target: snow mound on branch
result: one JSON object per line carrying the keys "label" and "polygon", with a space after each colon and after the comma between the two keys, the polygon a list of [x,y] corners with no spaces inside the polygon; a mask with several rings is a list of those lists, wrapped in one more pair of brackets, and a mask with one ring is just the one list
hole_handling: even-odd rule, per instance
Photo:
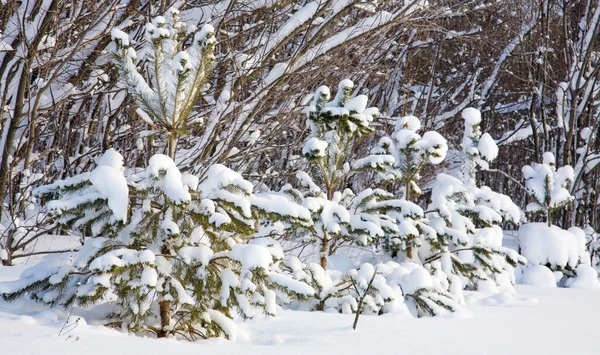
{"label": "snow mound on branch", "polygon": [[420,148],[424,151],[428,153],[428,158],[430,163],[436,165],[442,162],[445,158],[447,154],[448,148],[447,142],[445,138],[436,131],[429,131],[424,133],[419,144]]}
{"label": "snow mound on branch", "polygon": [[110,147],[96,162],[97,166],[109,166],[119,171],[123,168],[123,162],[124,160],[121,154],[114,149]]}
{"label": "snow mound on branch", "polygon": [[421,267],[415,267],[409,274],[405,276],[402,283],[403,291],[407,294],[411,294],[423,288],[428,289],[432,289],[434,286],[433,280],[429,272],[425,269]]}
{"label": "snow mound on branch", "polygon": [[[99,193],[107,199],[109,207],[113,213],[114,217],[124,222],[127,222],[127,216],[129,197],[129,192],[127,182],[122,172],[109,165],[100,165],[92,171],[89,177],[89,180]],[[104,162],[116,163],[108,158],[111,156],[115,156],[109,153],[109,157],[106,158]]]}
{"label": "snow mound on branch", "polygon": [[190,264],[194,262],[198,262],[203,265],[207,265],[212,257],[214,253],[212,249],[205,245],[201,245],[196,247],[194,246],[190,246],[181,248],[178,252],[178,254],[185,263]]}
{"label": "snow mound on branch", "polygon": [[121,45],[125,47],[129,46],[129,38],[128,34],[124,32],[117,28],[113,28],[111,31],[111,40],[119,42],[120,40]]}
{"label": "snow mound on branch", "polygon": [[328,143],[315,137],[311,137],[313,138],[308,139],[305,144],[303,148],[302,152],[304,156],[309,156],[315,158],[319,158],[325,156]]}
{"label": "snow mound on branch", "polygon": [[368,101],[368,97],[365,95],[359,95],[349,100],[344,106],[344,108],[351,112],[354,112],[361,113],[366,109]]}
{"label": "snow mound on branch", "polygon": [[409,130],[413,132],[416,132],[420,130],[421,126],[420,121],[417,117],[413,116],[405,116],[400,118],[396,120],[395,130],[398,131],[405,130]]}
{"label": "snow mound on branch", "polygon": [[[150,158],[148,167],[147,168],[147,173],[154,178],[160,178],[162,181],[162,188],[170,199],[176,202],[181,203],[190,201],[191,197],[188,186],[183,183],[182,175],[171,158],[162,154],[156,154]],[[161,171],[165,172],[164,176],[161,177]]]}
{"label": "snow mound on branch", "polygon": [[488,133],[484,133],[480,138],[478,144],[478,148],[480,155],[484,159],[489,162],[495,160],[499,153],[499,149],[494,140]]}
{"label": "snow mound on branch", "polygon": [[519,237],[521,245],[521,254],[527,259],[530,264],[537,265],[544,265],[548,263],[554,266],[563,268],[567,266],[574,268],[585,256],[580,248],[580,243],[577,236],[570,231],[564,230],[556,226],[548,226],[544,223],[530,223],[521,226],[519,229]]}
{"label": "snow mound on branch", "polygon": [[462,112],[462,116],[465,121],[470,125],[476,125],[480,123],[481,121],[481,115],[480,111],[474,108],[470,107],[465,109]]}
{"label": "snow mound on branch", "polygon": [[257,268],[263,268],[268,269],[273,260],[272,256],[268,249],[260,245],[246,244],[248,245],[239,245],[241,244],[233,246],[230,254],[231,258],[240,262],[244,270],[251,270]]}
{"label": "snow mound on branch", "polygon": [[556,280],[555,276],[551,270],[545,266],[541,265],[530,265],[524,269],[522,280],[522,284],[545,287],[556,287]]}

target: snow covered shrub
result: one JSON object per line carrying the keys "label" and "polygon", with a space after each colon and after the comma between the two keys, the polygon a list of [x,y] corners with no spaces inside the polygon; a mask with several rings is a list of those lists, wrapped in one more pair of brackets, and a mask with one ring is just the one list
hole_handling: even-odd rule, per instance
{"label": "snow covered shrub", "polygon": [[64,260],[41,263],[25,271],[17,281],[0,284],[0,294],[10,301],[27,293],[32,299],[51,305],[87,305],[110,301],[112,313],[108,316],[109,324],[134,331],[153,332],[159,337],[178,335],[191,339],[224,335],[231,339],[236,339],[236,329],[232,320],[236,313],[244,317],[251,317],[258,312],[274,315],[276,306],[276,290],[292,297],[308,297],[315,292],[304,283],[295,281],[280,272],[280,263],[283,258],[281,249],[269,243],[247,243],[247,238],[255,232],[256,217],[309,225],[310,215],[306,209],[280,199],[274,207],[269,196],[253,194],[253,186],[237,173],[221,165],[211,165],[203,181],[192,175],[182,174],[169,156],[159,154],[152,157],[146,169],[124,169],[121,155],[110,148],[98,161],[93,171],[38,188],[34,193],[47,201],[46,207],[60,225],[89,236],[74,261]]}
{"label": "snow covered shrub", "polygon": [[[119,80],[125,87],[138,106],[137,113],[152,129],[166,136],[168,143],[168,155],[174,159],[178,139],[194,125],[188,118],[196,102],[209,75],[214,57],[214,28],[207,23],[194,33],[193,28],[188,28],[184,21],[179,21],[178,10],[171,8],[165,17],[158,16],[145,26],[145,41],[141,50],[136,51],[132,46],[128,35],[116,27],[111,33],[115,46],[114,63],[119,73]],[[185,38],[194,35],[190,45],[184,49]],[[147,79],[140,71],[147,73]]]}
{"label": "snow covered shrub", "polygon": [[474,108],[467,108],[461,112],[465,126],[462,143],[462,150],[464,159],[464,163],[462,167],[462,181],[466,186],[476,186],[476,177],[477,167],[485,170],[489,170],[489,165],[497,156],[499,150],[493,138],[487,133],[482,134],[480,126],[481,122],[481,115],[480,111]]}
{"label": "snow covered shrub", "polygon": [[[342,272],[330,269],[326,271],[316,263],[302,264],[297,258],[291,257],[286,263],[291,269],[290,276],[296,280],[308,283],[315,291],[315,297],[308,302],[309,307],[323,310],[327,312],[350,314],[359,312],[363,314],[380,314],[389,313],[422,316],[433,316],[452,312],[459,308],[459,304],[445,288],[446,284],[435,275],[430,275],[429,271],[422,266],[411,262],[399,263],[389,260],[385,262],[373,263],[363,263],[360,267]],[[364,297],[364,302],[362,308],[358,309],[360,299]],[[367,286],[373,278],[372,287]]]}
{"label": "snow covered shrub", "polygon": [[525,180],[527,190],[533,202],[529,203],[526,208],[528,212],[544,211],[546,215],[546,220],[549,227],[552,225],[551,217],[552,212],[566,206],[572,202],[574,198],[568,190],[574,179],[574,172],[572,167],[567,165],[557,169],[554,155],[550,152],[543,153],[543,162],[540,164],[534,163],[530,166],[524,166],[522,170]]}
{"label": "snow covered shrub", "polygon": [[296,176],[301,186],[298,190],[287,184],[280,191],[293,201],[306,207],[311,213],[313,224],[309,229],[298,229],[294,233],[319,244],[321,268],[327,269],[327,259],[343,241],[365,245],[386,235],[398,235],[399,229],[394,219],[389,216],[388,212],[399,209],[391,194],[381,189],[371,188],[356,192],[344,187],[351,185],[351,179],[365,170],[382,169],[393,162],[393,157],[386,155],[372,155],[351,161],[353,157],[352,152],[358,139],[372,132],[371,124],[378,114],[377,108],[367,108],[368,99],[364,94],[350,98],[354,83],[347,79],[340,82],[335,98],[330,103],[330,90],[324,85],[316,90],[312,104],[307,111],[307,124],[311,133],[302,150],[316,176],[312,178],[306,171],[299,171]]}
{"label": "snow covered shrub", "polygon": [[431,263],[433,269],[441,268],[445,274],[449,275],[449,281],[455,293],[457,289],[464,287],[478,289],[478,281],[492,279],[499,287],[514,284],[514,268],[519,263],[523,264],[527,261],[515,251],[502,246],[503,233],[499,225],[504,221],[520,222],[520,210],[509,197],[492,191],[487,187],[466,186],[462,181],[446,174],[438,174],[432,186],[431,199],[426,216],[430,227],[434,229],[437,237],[427,239],[428,244],[419,249],[419,255],[425,264]]}
{"label": "snow covered shrub", "polygon": [[[390,150],[391,145],[381,146],[366,157],[353,158],[352,152],[358,139],[372,132],[370,125],[377,113],[377,108],[366,108],[368,98],[362,94],[350,99],[353,83],[349,80],[343,80],[334,99],[328,103],[330,96],[329,89],[323,86],[317,89],[312,104],[308,110],[307,124],[312,131],[303,148],[303,153],[317,175],[314,179],[306,171],[299,171],[296,175],[302,187],[296,189],[289,185],[284,186],[280,192],[296,203],[301,204],[311,212],[313,225],[308,228],[300,226],[293,231],[294,235],[318,244],[320,255],[320,265],[313,263],[306,265],[297,262],[291,273],[296,279],[306,281],[315,291],[314,307],[323,310],[334,310],[342,312],[358,312],[358,301],[365,294],[368,282],[373,276],[374,266],[367,263],[356,269],[342,274],[327,269],[328,256],[333,254],[342,242],[359,245],[376,244],[380,239],[389,250],[404,250],[420,232],[415,226],[431,231],[423,222],[423,210],[410,201],[394,199],[392,194],[375,187],[356,192],[347,187],[357,176],[365,171],[374,171],[393,175],[395,158]],[[366,297],[366,312],[378,314],[396,309],[392,304],[403,303],[405,298],[416,299],[411,310],[418,315],[433,315],[454,309],[456,304],[439,282],[414,282],[405,294],[393,276],[389,285],[386,276],[396,274],[387,267],[379,270]],[[414,159],[437,160],[445,154],[445,140],[432,133],[425,135],[417,145],[411,143],[409,149],[419,149],[418,153],[406,152],[412,165]],[[421,265],[411,264],[410,270],[416,267],[429,274]],[[397,270],[405,267],[395,263]]]}
{"label": "snow covered shrub", "polygon": [[[522,225],[519,229],[520,250],[523,256],[527,258],[529,265],[540,265],[547,268],[555,273],[556,281],[565,286],[572,284],[571,278],[580,277],[578,270],[585,274],[583,278],[588,277],[587,268],[591,268],[590,263],[590,255],[586,249],[586,239],[585,232],[581,229],[577,227],[572,227],[568,230],[564,230],[557,226],[553,225],[549,226],[545,223],[530,223]],[[579,286],[588,282],[578,282]]]}
{"label": "snow covered shrub", "polygon": [[[582,287],[586,285],[593,287],[594,282],[589,282],[592,259],[588,250],[586,234],[582,229],[575,227],[564,230],[552,224],[552,212],[570,204],[574,198],[569,192],[569,188],[574,179],[574,173],[572,167],[567,165],[556,170],[554,154],[547,152],[543,154],[543,164],[534,163],[522,169],[527,189],[533,202],[528,204],[527,211],[532,212],[543,211],[546,216],[546,223],[528,223],[519,228],[519,237],[521,253],[527,258],[530,264],[545,266],[554,272],[557,280],[561,286],[578,285],[574,287]],[[574,277],[580,281],[575,282]]]}
{"label": "snow covered shrub", "polygon": [[401,189],[402,201],[397,203],[402,212],[396,218],[400,224],[400,235],[388,235],[384,240],[383,246],[395,258],[400,250],[404,250],[408,259],[413,259],[413,248],[422,245],[422,235],[433,236],[435,232],[427,226],[422,209],[409,200],[421,194],[421,190],[418,185],[421,172],[427,165],[435,165],[441,163],[446,155],[448,147],[445,139],[438,133],[434,131],[428,131],[421,136],[417,133],[420,128],[420,120],[412,115],[397,119],[392,137],[382,137],[372,153],[382,155],[391,155],[394,159],[393,164],[384,166],[384,172],[380,174],[388,181],[396,181],[401,183]]}
{"label": "snow covered shrub", "polygon": [[[481,116],[477,109],[469,108],[464,111],[465,127],[463,146],[465,165],[461,171],[462,181],[447,174],[439,173],[431,184],[431,199],[426,213],[412,201],[404,201],[397,219],[400,223],[400,240],[383,245],[395,256],[400,254],[425,266],[446,283],[448,289],[460,300],[463,287],[478,288],[478,280],[492,279],[497,285],[509,285],[514,282],[513,266],[526,261],[513,250],[502,247],[502,231],[499,226],[503,221],[520,222],[521,212],[509,197],[492,191],[487,187],[478,188],[474,177],[478,167],[489,168],[489,164],[497,155],[498,149],[489,134],[481,134],[479,127]],[[412,198],[411,192],[419,193],[418,180],[421,171],[428,164],[440,164],[446,155],[447,145],[445,139],[436,132],[427,132],[420,136],[417,132],[421,125],[417,118],[409,116],[398,119],[392,138],[383,137],[374,152],[394,156],[394,165],[383,174],[386,178],[404,181],[404,198]]]}

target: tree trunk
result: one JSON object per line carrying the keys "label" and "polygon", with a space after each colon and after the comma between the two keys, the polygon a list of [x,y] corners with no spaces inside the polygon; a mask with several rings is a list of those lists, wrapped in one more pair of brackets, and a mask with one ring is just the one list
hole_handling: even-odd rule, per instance
{"label": "tree trunk", "polygon": [[161,327],[157,333],[157,338],[164,338],[169,335],[170,317],[171,317],[170,313],[170,309],[169,302],[165,300],[159,301]]}
{"label": "tree trunk", "polygon": [[177,138],[174,133],[170,132],[168,132],[168,154],[170,158],[174,160],[175,159],[175,155],[177,142]]}
{"label": "tree trunk", "polygon": [[327,270],[327,265],[329,252],[330,244],[330,239],[329,237],[326,233],[325,235],[322,242],[320,253],[320,263],[321,267],[325,270]]}

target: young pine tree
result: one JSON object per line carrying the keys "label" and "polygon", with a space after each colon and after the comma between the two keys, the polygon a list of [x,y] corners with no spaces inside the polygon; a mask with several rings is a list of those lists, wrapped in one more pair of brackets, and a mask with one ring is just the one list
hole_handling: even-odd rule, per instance
{"label": "young pine tree", "polygon": [[213,28],[207,24],[196,34],[191,45],[183,51],[181,41],[187,34],[184,24],[177,20],[177,11],[171,10],[166,19],[160,16],[146,26],[146,64],[148,81],[138,72],[136,52],[130,47],[128,36],[116,28],[111,32],[116,46],[115,61],[122,82],[139,107],[138,114],[152,127],[167,136],[169,156],[158,154],[153,156],[145,169],[136,168],[124,169],[122,156],[111,149],[100,158],[95,170],[36,189],[36,195],[47,202],[46,209],[60,227],[77,231],[88,238],[74,261],[63,260],[40,264],[24,272],[20,280],[0,285],[0,294],[10,301],[27,293],[31,298],[50,305],[70,306],[111,302],[110,323],[137,332],[152,332],[158,337],[178,335],[191,339],[224,335],[234,340],[236,329],[231,319],[237,314],[247,319],[258,312],[274,314],[276,306],[276,290],[291,297],[309,297],[315,291],[304,283],[295,281],[280,272],[283,253],[275,245],[248,241],[255,232],[259,220],[309,227],[311,223],[309,210],[276,196],[253,194],[253,186],[237,173],[221,165],[210,166],[201,182],[196,176],[181,173],[174,162],[177,140],[192,124],[188,119],[208,72],[212,60]]}
{"label": "young pine tree", "polygon": [[[513,269],[518,263],[525,264],[525,259],[512,250],[502,246],[502,230],[499,225],[504,222],[509,221],[516,224],[520,222],[521,212],[508,196],[492,191],[488,186],[478,187],[475,178],[478,167],[487,171],[490,163],[497,157],[498,148],[489,134],[480,131],[481,113],[473,108],[467,108],[462,113],[465,123],[465,130],[462,144],[464,161],[461,171],[461,180],[445,174],[438,174],[432,186],[431,201],[427,209],[430,226],[436,230],[438,237],[432,244],[431,254],[425,258],[425,262],[441,261],[440,266],[446,274],[457,275],[467,282],[466,287],[478,288],[481,280],[491,280],[500,285],[505,286],[515,283]],[[463,282],[454,277],[452,281],[456,283]]]}
{"label": "young pine tree", "polygon": [[309,228],[296,233],[306,235],[319,245],[321,267],[326,271],[328,258],[342,242],[365,245],[386,235],[397,235],[399,231],[394,219],[387,214],[390,210],[398,210],[396,202],[389,199],[393,196],[381,189],[369,188],[356,193],[350,189],[351,178],[365,170],[381,170],[393,161],[393,157],[386,155],[371,155],[352,161],[354,149],[359,140],[372,132],[371,124],[378,114],[377,108],[367,108],[368,99],[364,94],[351,98],[353,82],[347,79],[340,82],[336,96],[330,101],[330,90],[323,85],[317,89],[312,103],[307,112],[307,124],[311,133],[303,148],[303,153],[312,169],[317,175],[314,180],[307,172],[299,171],[296,175],[302,189],[296,189],[288,185],[281,190],[292,200],[303,205],[311,211],[313,225]]}
{"label": "young pine tree", "polygon": [[[477,166],[487,168],[497,153],[497,148],[490,136],[479,131],[480,114],[476,109],[467,109],[463,114],[466,122],[465,137],[463,148],[467,159],[461,173],[464,181],[439,172],[431,185],[431,200],[426,213],[418,206],[411,202],[410,210],[404,210],[400,226],[403,243],[390,243],[383,245],[394,255],[404,253],[408,258],[426,266],[454,296],[458,300],[462,300],[462,289],[466,286],[477,287],[477,280],[492,278],[499,283],[506,284],[514,280],[510,268],[523,261],[517,253],[502,247],[502,231],[498,225],[507,219],[516,223],[520,220],[520,211],[507,196],[495,193],[486,187],[477,188],[474,178]],[[392,137],[383,137],[374,152],[394,155],[395,163],[384,174],[384,178],[403,182],[403,197],[410,198],[420,193],[419,177],[424,166],[440,164],[446,155],[447,146],[445,139],[436,132],[429,132],[419,135],[420,121],[415,117],[408,116],[398,120]]]}
{"label": "young pine tree", "polygon": [[477,167],[485,170],[489,170],[489,164],[498,156],[498,148],[493,139],[488,133],[481,133],[481,115],[480,111],[474,108],[466,108],[462,113],[465,125],[462,144],[462,150],[464,161],[462,168],[462,182],[467,186],[476,186],[476,177]]}
{"label": "young pine tree", "polygon": [[[368,156],[355,158],[352,154],[359,140],[372,132],[371,124],[378,111],[374,108],[367,108],[368,97],[361,95],[351,98],[353,83],[344,79],[340,84],[335,98],[331,102],[329,89],[323,86],[317,89],[312,104],[308,109],[307,124],[312,133],[303,147],[303,153],[316,174],[314,178],[304,171],[296,173],[302,187],[296,190],[288,184],[281,191],[294,201],[308,208],[311,213],[313,225],[309,228],[297,228],[294,233],[305,240],[307,236],[318,245],[320,253],[320,264],[303,265],[298,262],[292,264],[292,274],[295,278],[306,282],[315,290],[316,308],[320,310],[335,310],[345,313],[385,313],[407,308],[416,315],[434,315],[456,309],[457,304],[439,283],[420,265],[413,263],[402,265],[392,261],[375,265],[368,263],[340,275],[327,269],[328,257],[333,254],[341,243],[360,245],[374,244],[381,239],[390,250],[406,250],[412,239],[420,235],[419,227],[428,231],[433,231],[422,223],[424,219],[423,210],[411,202],[403,199],[394,199],[392,194],[378,188],[369,188],[356,192],[348,188],[364,171],[393,172],[394,156],[389,149],[376,149]],[[441,155],[442,143],[436,142],[427,147],[423,142],[424,155]],[[369,288],[370,279],[374,281]]]}
{"label": "young pine tree", "polygon": [[270,218],[290,223],[308,224],[310,215],[302,207],[279,200],[278,212],[271,205],[263,209],[265,197],[252,194],[253,185],[233,171],[221,165],[211,165],[204,180],[200,181],[195,176],[180,173],[170,157],[158,154],[152,157],[146,169],[129,169],[124,173],[121,155],[110,149],[101,158],[93,171],[37,189],[36,195],[48,201],[46,207],[59,225],[89,236],[74,261],[64,260],[36,265],[22,274],[22,279],[0,285],[0,292],[5,299],[12,300],[26,293],[33,299],[47,304],[64,306],[97,304],[108,301],[112,304],[108,324],[139,332],[153,332],[159,337],[178,335],[191,339],[224,335],[231,339],[236,338],[236,329],[231,319],[238,313],[245,318],[260,312],[275,314],[276,289],[291,296],[307,297],[314,293],[306,284],[294,281],[280,272],[282,253],[273,247],[247,242],[248,237],[254,233],[256,218]]}
{"label": "young pine tree", "polygon": [[412,115],[397,119],[394,132],[391,137],[384,137],[380,139],[377,147],[372,151],[376,154],[388,154],[394,157],[394,164],[385,167],[385,172],[381,174],[385,180],[400,182],[402,190],[401,195],[404,202],[402,206],[403,212],[399,219],[401,232],[399,237],[389,237],[384,240],[384,247],[395,257],[400,250],[405,251],[407,259],[413,259],[413,249],[422,245],[422,235],[431,238],[435,235],[435,231],[428,227],[422,209],[412,202],[422,193],[418,185],[422,170],[429,165],[436,165],[442,162],[446,155],[448,147],[445,139],[438,133],[434,131],[429,131],[421,135],[417,133],[420,129],[420,120]]}
{"label": "young pine tree", "polygon": [[574,198],[568,190],[574,179],[574,172],[572,167],[567,165],[557,169],[554,155],[550,152],[543,153],[543,162],[540,164],[534,163],[530,166],[524,166],[522,170],[525,180],[527,190],[533,202],[529,203],[526,208],[528,212],[544,211],[548,225],[552,226],[552,214],[555,210],[560,209],[570,204]]}

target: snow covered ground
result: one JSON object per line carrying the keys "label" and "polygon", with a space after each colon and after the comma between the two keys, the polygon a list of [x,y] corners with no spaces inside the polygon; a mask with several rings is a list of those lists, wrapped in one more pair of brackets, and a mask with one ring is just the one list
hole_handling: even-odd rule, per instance
{"label": "snow covered ground", "polygon": [[[136,337],[97,325],[89,325],[81,318],[76,325],[71,324],[79,317],[71,315],[69,324],[64,323],[68,313],[60,310],[49,310],[39,305],[20,300],[10,304],[0,301],[0,342],[3,354],[135,354],[169,353],[188,354],[363,354],[600,354],[599,318],[600,312],[600,290],[548,288],[517,286],[518,294],[501,294],[489,297],[476,293],[468,294],[469,310],[448,318],[429,318],[415,319],[391,315],[379,316],[362,316],[356,331],[351,328],[353,316],[315,312],[279,311],[278,317],[256,319],[246,322],[243,326],[250,339],[233,342],[219,339],[193,343],[174,340],[160,340]],[[11,267],[0,267],[0,281],[17,278],[23,266]]]}

